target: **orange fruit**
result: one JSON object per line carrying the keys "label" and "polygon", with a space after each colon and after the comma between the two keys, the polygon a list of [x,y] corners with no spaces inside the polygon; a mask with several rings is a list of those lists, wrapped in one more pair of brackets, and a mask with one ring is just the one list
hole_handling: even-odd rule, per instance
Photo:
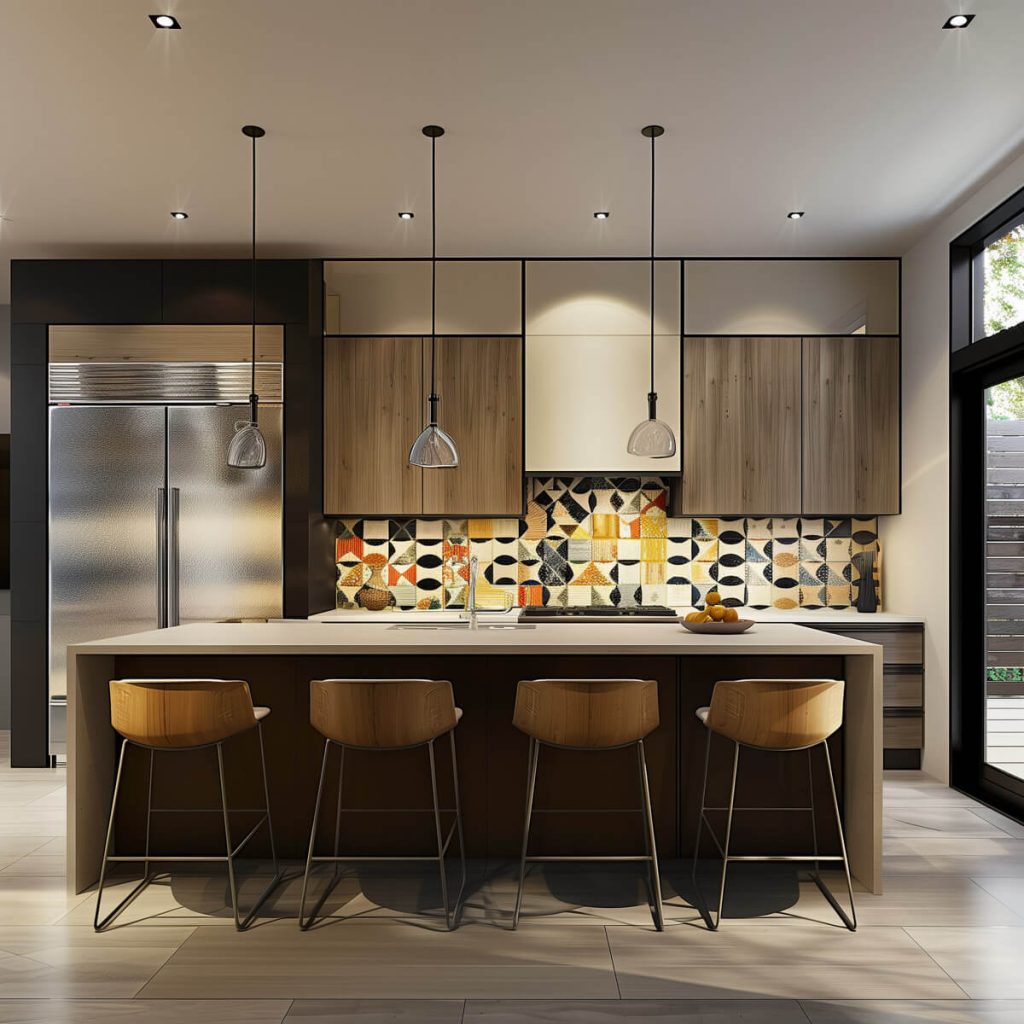
{"label": "orange fruit", "polygon": [[708,613],[713,621],[720,622],[725,619],[727,609],[720,604],[718,605],[714,605],[708,609]]}
{"label": "orange fruit", "polygon": [[716,591],[711,591],[706,596],[706,604],[709,606],[721,604],[721,595]]}
{"label": "orange fruit", "polygon": [[729,607],[724,609],[723,621],[731,623],[739,621],[739,614],[735,607]]}
{"label": "orange fruit", "polygon": [[705,612],[701,612],[697,618],[694,621],[701,624],[706,623],[712,621],[709,613]]}

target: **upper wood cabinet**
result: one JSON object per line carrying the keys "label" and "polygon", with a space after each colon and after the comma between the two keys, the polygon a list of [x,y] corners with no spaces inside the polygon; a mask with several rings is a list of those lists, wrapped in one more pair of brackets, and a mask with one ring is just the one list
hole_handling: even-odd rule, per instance
{"label": "upper wood cabinet", "polygon": [[409,449],[424,425],[430,384],[430,340],[417,337],[327,337],[324,342],[324,512],[328,515],[369,516],[449,515],[454,516],[520,516],[524,510],[522,408],[522,339],[505,337],[462,337],[437,339],[437,383],[440,396],[439,423],[455,440],[461,464],[455,469],[422,470],[408,464]]}
{"label": "upper wood cabinet", "polygon": [[801,507],[800,425],[801,421],[801,340],[797,338],[689,337],[684,340],[684,424],[683,428],[684,472],[681,490],[681,512],[688,515],[745,514],[753,515],[798,514]]}
{"label": "upper wood cabinet", "polygon": [[[460,337],[437,339],[437,383],[440,396],[439,423],[455,440],[460,464],[454,469],[423,471],[423,511],[424,515],[521,516],[524,511],[523,443],[522,339],[507,337]],[[424,380],[429,391],[429,339],[424,340]]]}
{"label": "upper wood cabinet", "polygon": [[804,414],[803,419],[803,511],[808,514],[867,515],[900,512],[900,339],[889,337],[846,336],[803,339]]}
{"label": "upper wood cabinet", "polygon": [[415,515],[422,510],[422,470],[408,464],[409,448],[424,424],[425,406],[423,395],[423,343],[421,338],[373,338],[326,338],[324,342],[324,513],[330,515],[386,516]]}

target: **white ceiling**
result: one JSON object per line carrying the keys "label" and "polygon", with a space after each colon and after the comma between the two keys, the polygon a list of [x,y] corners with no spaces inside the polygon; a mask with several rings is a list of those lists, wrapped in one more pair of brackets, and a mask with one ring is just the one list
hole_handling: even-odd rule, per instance
{"label": "white ceiling", "polygon": [[[659,144],[659,252],[695,254],[898,254],[959,196],[1019,151],[1024,143],[1023,0],[963,0],[977,18],[967,31],[939,30],[959,0],[0,0],[0,302],[7,301],[10,257],[242,255],[248,238],[249,144],[238,131],[244,122],[260,123],[269,133],[260,145],[260,238],[265,255],[422,255],[429,252],[429,144],[418,130],[431,121],[449,129],[438,145],[438,230],[441,255],[642,255],[647,244],[649,145],[638,129],[653,121],[668,129]],[[178,16],[183,31],[156,31],[146,16],[166,9]],[[808,212],[799,224],[784,219],[793,207]],[[186,209],[191,219],[172,223],[171,209]],[[399,222],[398,209],[414,209],[415,221]],[[591,217],[601,207],[613,212],[604,224]]]}

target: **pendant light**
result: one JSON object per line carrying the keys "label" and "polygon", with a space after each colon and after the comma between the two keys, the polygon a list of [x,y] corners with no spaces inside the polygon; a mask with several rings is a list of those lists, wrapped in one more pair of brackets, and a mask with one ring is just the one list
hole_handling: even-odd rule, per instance
{"label": "pendant light", "polygon": [[436,139],[444,135],[444,129],[437,125],[428,125],[422,128],[422,134],[431,140],[431,351],[431,375],[427,425],[415,440],[410,450],[408,460],[409,464],[427,469],[444,468],[456,468],[460,462],[454,440],[437,424],[437,411],[440,398],[436,390],[436,164]]}
{"label": "pendant light", "polygon": [[252,140],[252,194],[251,239],[251,390],[249,398],[250,412],[248,421],[240,421],[235,424],[236,432],[230,441],[227,460],[229,468],[256,469],[265,467],[267,450],[266,442],[257,424],[258,414],[258,396],[256,390],[256,368],[257,358],[256,339],[257,327],[256,304],[256,140],[265,136],[265,131],[261,126],[247,125],[242,127],[242,133]]}
{"label": "pendant light", "polygon": [[676,453],[676,438],[670,426],[657,418],[657,394],[655,390],[655,140],[665,133],[661,125],[650,125],[642,128],[642,135],[651,140],[651,210],[650,233],[650,390],[648,394],[648,418],[640,422],[631,433],[627,446],[627,452],[632,455],[654,458],[669,458]]}

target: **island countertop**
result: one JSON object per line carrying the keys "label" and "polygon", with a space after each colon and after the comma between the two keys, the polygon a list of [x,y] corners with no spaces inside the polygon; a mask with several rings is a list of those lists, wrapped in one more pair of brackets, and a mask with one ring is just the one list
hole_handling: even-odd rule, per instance
{"label": "island countertop", "polygon": [[69,647],[69,655],[162,654],[240,654],[327,655],[333,654],[538,655],[605,653],[609,654],[692,655],[850,655],[880,652],[878,645],[834,635],[793,623],[758,622],[743,634],[693,634],[676,622],[566,622],[482,624],[476,629],[454,623],[384,623],[349,621],[337,623],[297,621],[261,623],[197,623],[90,642]]}

